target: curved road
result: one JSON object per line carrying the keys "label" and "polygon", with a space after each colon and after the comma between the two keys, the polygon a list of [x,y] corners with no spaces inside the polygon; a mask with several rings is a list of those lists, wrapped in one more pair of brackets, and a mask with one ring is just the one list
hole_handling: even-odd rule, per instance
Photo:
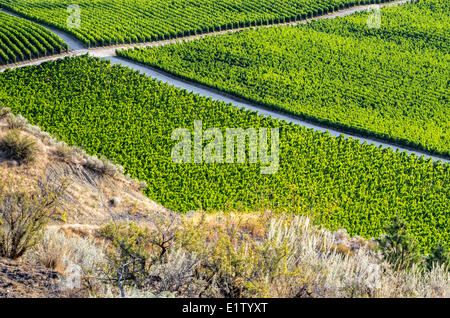
{"label": "curved road", "polygon": [[[233,104],[234,106],[241,107],[257,112],[264,116],[269,116],[290,122],[322,132],[328,131],[333,136],[343,135],[366,143],[407,153],[430,158],[436,161],[449,162],[449,160],[436,156],[430,155],[424,152],[418,150],[405,148],[386,141],[378,140],[374,138],[367,138],[352,134],[344,133],[341,131],[324,126],[317,125],[303,120],[294,115],[286,114],[265,108],[255,103],[252,103],[212,88],[183,80],[159,70],[128,60],[123,59],[116,56],[116,50],[134,47],[143,47],[165,45],[171,43],[182,41],[189,41],[203,37],[210,36],[239,31],[246,28],[234,29],[163,41],[137,44],[122,45],[109,47],[92,48],[88,49],[79,41],[66,33],[56,29],[40,24],[42,26],[61,37],[69,45],[69,52],[64,54],[19,63],[0,67],[0,73],[6,69],[10,69],[32,65],[38,65],[46,61],[60,59],[66,56],[74,56],[83,55],[89,53],[88,55],[111,61],[111,63],[129,67],[148,76],[177,87],[202,96],[209,97],[215,100]],[[325,19],[348,15],[374,7],[374,5],[366,5],[350,8],[329,14],[298,22],[270,25],[264,27],[304,24],[311,20]],[[380,4],[379,7],[396,5],[410,2],[406,0],[395,1],[395,2]],[[4,12],[19,17],[21,17],[13,13],[2,10]]]}

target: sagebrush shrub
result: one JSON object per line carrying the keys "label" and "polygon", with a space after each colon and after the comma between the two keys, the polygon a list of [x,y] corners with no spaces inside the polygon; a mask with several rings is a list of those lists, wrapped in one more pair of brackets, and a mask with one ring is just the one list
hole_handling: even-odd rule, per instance
{"label": "sagebrush shrub", "polygon": [[7,117],[11,112],[10,108],[4,107],[3,108],[0,104],[0,120],[1,120]]}
{"label": "sagebrush shrub", "polygon": [[104,265],[105,261],[105,254],[104,250],[107,246],[89,238],[69,237],[57,226],[49,226],[43,233],[42,238],[36,246],[26,252],[25,257],[29,263],[42,265],[53,270],[57,270],[62,273],[58,284],[60,291],[79,296],[86,295],[86,291],[94,295],[99,293],[102,289],[97,276]]}
{"label": "sagebrush shrub", "polygon": [[110,161],[105,157],[103,156],[99,158],[98,158],[94,156],[87,156],[84,166],[101,174],[102,175],[106,175],[111,176],[113,177],[124,173],[124,168],[121,166],[115,164]]}
{"label": "sagebrush shrub", "polygon": [[7,120],[8,128],[12,130],[18,129],[22,129],[28,125],[28,120],[20,114],[16,116],[11,113],[6,117]]}

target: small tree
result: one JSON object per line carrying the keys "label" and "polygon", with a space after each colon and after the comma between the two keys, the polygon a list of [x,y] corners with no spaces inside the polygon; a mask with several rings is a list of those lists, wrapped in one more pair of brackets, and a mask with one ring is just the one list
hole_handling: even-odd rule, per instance
{"label": "small tree", "polygon": [[119,289],[122,297],[125,297],[125,287],[129,286],[140,289],[147,285],[151,285],[161,277],[154,277],[151,273],[152,268],[166,261],[166,257],[174,241],[178,222],[178,218],[175,213],[160,215],[157,214],[153,216],[152,220],[153,229],[139,226],[133,223],[125,224],[110,223],[100,231],[103,236],[112,242],[113,248],[107,255],[110,264],[105,272],[107,281],[116,283]]}
{"label": "small tree", "polygon": [[441,265],[443,264],[448,266],[450,263],[450,252],[449,247],[442,242],[443,241],[438,241],[433,247],[430,254],[426,259],[426,264],[428,269],[432,269],[434,265]]}
{"label": "small tree", "polygon": [[0,184],[0,256],[15,259],[19,258],[30,248],[37,244],[42,230],[49,220],[56,212],[56,207],[59,200],[67,188],[67,182],[61,182],[56,185],[48,183],[48,179],[44,182],[41,177],[37,183],[37,191],[33,193],[29,193],[25,191],[7,191],[11,187],[11,183],[3,180]]}
{"label": "small tree", "polygon": [[385,234],[378,239],[379,246],[386,260],[394,265],[396,269],[405,269],[422,260],[418,245],[414,237],[409,234],[407,230],[407,225],[405,221],[396,215],[392,221],[385,229]]}

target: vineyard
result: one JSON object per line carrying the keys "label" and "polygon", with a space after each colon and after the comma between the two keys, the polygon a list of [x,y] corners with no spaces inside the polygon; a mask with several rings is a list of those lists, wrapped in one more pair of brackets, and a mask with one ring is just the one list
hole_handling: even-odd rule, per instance
{"label": "vineyard", "polygon": [[[73,1],[62,0],[0,0],[0,6],[36,21],[61,29],[73,35],[82,41],[88,47],[127,43],[153,41],[241,27],[263,25],[294,21],[326,13],[359,4],[384,2],[384,0],[288,0],[284,1],[262,0],[159,0],[84,0],[74,3],[80,7],[79,15],[74,10],[68,10],[69,5],[74,5]],[[79,16],[80,26],[75,28],[67,24],[68,19],[74,20]]]}
{"label": "vineyard", "polygon": [[426,0],[395,7],[383,8],[381,12],[382,23],[380,28],[368,28],[367,21],[370,13],[365,12],[341,18],[320,20],[307,25],[261,28],[158,47],[132,49],[118,52],[123,57],[159,68],[183,78],[196,81],[268,107],[291,113],[307,119],[350,132],[389,140],[399,144],[450,157],[450,115],[448,83],[450,76],[449,58],[450,42],[450,3],[443,0]]}
{"label": "vineyard", "polygon": [[4,64],[13,63],[63,52],[67,50],[67,45],[57,36],[43,28],[26,20],[8,15],[4,13],[0,12],[0,65]]}
{"label": "vineyard", "polygon": [[[92,154],[104,155],[122,165],[131,176],[148,182],[146,194],[152,199],[176,211],[185,212],[201,208],[205,210],[238,210],[242,211],[266,209],[277,211],[307,210],[330,228],[345,227],[350,233],[369,237],[381,234],[383,226],[397,213],[407,220],[411,232],[417,236],[425,252],[439,239],[448,244],[450,240],[449,210],[450,206],[450,165],[423,159],[365,144],[352,139],[336,138],[281,121],[261,116],[160,83],[125,67],[111,65],[107,62],[85,56],[44,63],[40,66],[22,68],[0,74],[0,102],[26,117],[29,121],[70,144],[82,147]],[[203,129],[214,127],[224,130],[229,127],[278,127],[280,131],[280,167],[275,175],[260,174],[260,164],[247,163],[243,164],[177,164],[172,161],[171,149],[177,143],[170,138],[175,128],[187,128],[192,131],[194,120],[203,120]]]}
{"label": "vineyard", "polygon": [[414,3],[382,9],[382,22],[379,29],[371,29],[367,27],[367,14],[362,13],[350,15],[344,18],[325,21],[315,21],[313,29],[326,33],[336,34],[347,37],[362,38],[370,38],[378,40],[389,41],[402,46],[406,50],[412,51],[419,50],[437,50],[444,53],[448,53],[450,49],[449,35],[450,29],[450,2],[442,0],[416,0]]}

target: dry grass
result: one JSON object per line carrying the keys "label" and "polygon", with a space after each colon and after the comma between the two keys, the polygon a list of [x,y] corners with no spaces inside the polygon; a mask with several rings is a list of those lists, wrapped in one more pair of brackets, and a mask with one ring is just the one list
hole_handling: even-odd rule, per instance
{"label": "dry grass", "polygon": [[[311,220],[306,217],[274,216],[268,219],[266,214],[256,214],[259,221],[255,221],[255,215],[248,216],[258,233],[264,233],[263,237],[255,241],[254,236],[244,237],[241,233],[248,233],[246,225],[241,216],[236,217],[232,215],[221,218],[226,231],[215,237],[236,243],[231,245],[224,245],[235,249],[231,253],[219,247],[218,253],[229,254],[224,260],[231,259],[234,253],[250,264],[254,263],[254,256],[260,259],[254,269],[244,264],[242,270],[249,271],[245,276],[249,285],[253,282],[247,277],[253,277],[254,286],[259,286],[256,290],[256,294],[247,294],[252,289],[244,290],[243,296],[295,297],[450,297],[449,271],[443,267],[436,267],[430,272],[418,267],[409,270],[395,271],[381,256],[374,247],[374,242],[357,237],[350,238],[343,229],[334,233],[312,224]],[[211,223],[207,219],[205,224],[208,235],[217,235],[217,218],[213,223],[213,232],[209,231]],[[264,256],[252,254],[252,251],[272,251]],[[244,245],[243,253],[239,256],[239,251]],[[278,268],[275,272],[270,264]],[[241,276],[234,274],[236,279]],[[278,251],[274,257],[273,251]]]}
{"label": "dry grass", "polygon": [[[147,251],[136,255],[136,260],[146,264],[139,273],[140,278],[138,295],[160,295],[166,293],[178,297],[346,297],[450,297],[449,269],[440,266],[428,271],[416,266],[409,270],[395,270],[392,265],[385,261],[375,247],[375,243],[358,237],[350,238],[344,229],[334,233],[314,225],[308,217],[273,215],[269,213],[233,214],[209,214],[195,213],[185,216],[176,216],[179,220],[170,224],[177,224],[170,233],[176,232],[163,257],[156,257],[162,249],[148,248],[145,242],[153,242],[154,235],[160,235],[157,227],[140,227],[144,231],[136,237],[136,228],[127,236],[126,225],[121,225],[119,238],[127,240],[126,246],[133,246],[130,251]],[[123,280],[124,296],[128,297],[127,288],[135,286],[132,280],[128,284]],[[116,273],[119,258],[111,264],[110,273]],[[130,264],[134,259],[126,258],[124,264]],[[135,237],[143,238],[132,244]],[[119,292],[111,286],[109,291]]]}
{"label": "dry grass", "polygon": [[[148,258],[139,284],[130,283],[123,286],[123,296],[128,297],[450,297],[450,278],[448,268],[435,267],[430,271],[415,266],[410,270],[394,270],[393,266],[385,261],[375,247],[374,242],[357,237],[349,237],[345,230],[331,232],[313,224],[308,217],[275,215],[265,212],[244,214],[210,214],[196,213],[185,215],[159,213],[147,217],[145,222],[134,228],[129,238],[139,238],[139,248]],[[62,272],[64,277],[71,277],[74,268],[80,269],[81,289],[88,295],[99,297],[117,297],[121,294],[115,283],[114,275],[119,259],[111,263],[110,255],[115,255],[115,247],[100,235],[101,227],[83,224],[69,224],[60,226],[53,225],[46,230],[42,242],[26,255],[26,260]],[[127,223],[121,223],[121,238],[126,238]],[[64,278],[61,283],[67,290],[71,285]]]}

